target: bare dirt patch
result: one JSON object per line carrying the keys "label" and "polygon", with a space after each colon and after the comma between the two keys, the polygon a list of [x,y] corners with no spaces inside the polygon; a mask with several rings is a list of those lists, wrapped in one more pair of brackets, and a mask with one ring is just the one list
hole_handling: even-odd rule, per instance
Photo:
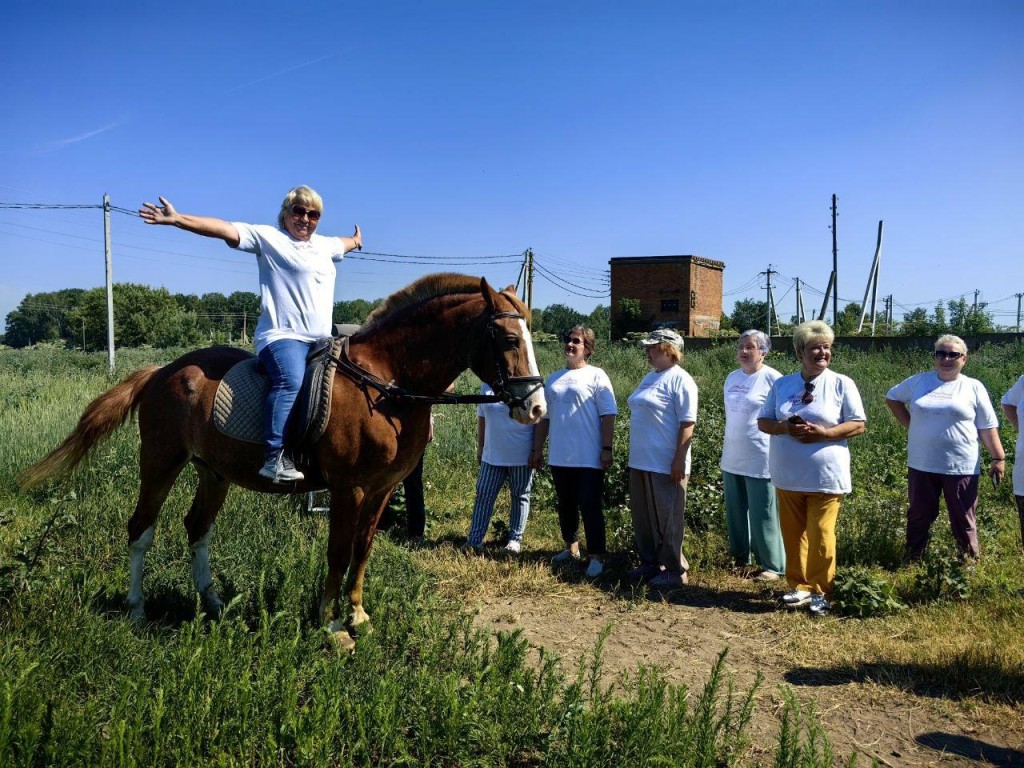
{"label": "bare dirt patch", "polygon": [[[880,657],[866,636],[902,634],[900,627],[834,618],[813,619],[807,614],[778,608],[776,590],[729,575],[713,576],[665,595],[624,587],[614,575],[592,585],[572,573],[559,575],[550,591],[539,588],[504,590],[499,572],[479,582],[468,603],[479,625],[499,630],[522,630],[530,644],[558,653],[569,668],[591,655],[602,629],[611,628],[602,655],[608,681],[641,665],[657,665],[671,681],[699,692],[722,648],[728,648],[726,665],[739,691],[745,691],[763,676],[751,734],[756,758],[769,762],[777,740],[783,701],[781,686],[789,686],[803,705],[813,705],[840,758],[859,752],[859,765],[922,766],[1024,766],[1024,694],[1009,702],[988,702],[984,696],[945,691],[915,679],[913,665]],[[928,642],[928,638],[908,637],[907,643]]]}

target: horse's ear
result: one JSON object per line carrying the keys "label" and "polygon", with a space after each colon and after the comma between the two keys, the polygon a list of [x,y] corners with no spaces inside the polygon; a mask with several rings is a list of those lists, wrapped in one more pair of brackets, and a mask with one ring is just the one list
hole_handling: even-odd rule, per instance
{"label": "horse's ear", "polygon": [[512,295],[516,295],[516,289],[514,284],[510,284],[500,293],[511,293]]}
{"label": "horse's ear", "polygon": [[481,292],[484,298],[487,308],[493,311],[495,307],[495,302],[496,294],[487,282],[485,277],[481,277]]}

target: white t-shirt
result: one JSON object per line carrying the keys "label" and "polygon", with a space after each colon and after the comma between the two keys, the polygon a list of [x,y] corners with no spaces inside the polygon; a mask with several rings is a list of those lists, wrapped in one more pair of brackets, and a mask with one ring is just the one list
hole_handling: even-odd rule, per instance
{"label": "white t-shirt", "polygon": [[749,375],[739,368],[728,375],[724,384],[724,398],[726,422],[720,467],[723,471],[742,476],[764,479],[769,479],[769,436],[758,429],[757,422],[758,414],[774,382],[783,375],[776,370],[763,364],[757,371]]}
{"label": "white t-shirt", "polygon": [[[482,455],[482,461],[494,466],[524,466],[528,464],[533,437],[533,425],[528,425],[517,422],[509,416],[508,406],[500,402],[478,404],[477,415],[484,419],[484,445]],[[492,388],[484,382],[480,392],[485,395],[494,395]]]}
{"label": "white t-shirt", "polygon": [[241,240],[236,249],[257,255],[262,304],[260,317],[254,335],[254,343],[257,353],[272,342],[281,339],[311,341],[331,335],[336,271],[334,263],[344,258],[345,244],[341,238],[313,234],[309,241],[296,240],[287,232],[271,225],[252,225],[241,222],[232,222]]}
{"label": "white t-shirt", "polygon": [[592,468],[599,469],[602,448],[601,417],[619,413],[610,380],[603,370],[590,364],[578,369],[563,369],[550,375],[545,384],[545,395],[547,402],[547,418],[549,422],[549,464],[553,466]]}
{"label": "white t-shirt", "polygon": [[1018,428],[1015,449],[1015,458],[1012,477],[1014,494],[1018,496],[1024,496],[1024,376],[1021,376],[1006,394],[1002,398],[1000,403],[1017,408],[1018,422]]}
{"label": "white t-shirt", "polygon": [[[788,434],[770,435],[769,467],[772,483],[778,488],[789,491],[846,494],[852,489],[848,443],[847,439],[815,443],[803,443]],[[781,377],[774,383],[757,417],[782,421],[798,413],[807,421],[829,428],[851,421],[866,421],[865,411],[856,384],[848,377],[826,369],[814,381],[813,401],[806,404],[801,401],[805,391],[803,378],[799,372]]]}
{"label": "white t-shirt", "polygon": [[[629,468],[662,474],[670,474],[678,440],[678,436],[681,422],[696,422],[698,399],[697,386],[691,375],[676,364],[663,371],[649,371],[627,400],[630,410]],[[690,472],[691,458],[689,448],[686,455],[685,474]]]}
{"label": "white t-shirt", "polygon": [[986,389],[980,381],[960,374],[957,379],[947,382],[940,380],[935,370],[911,376],[889,390],[885,398],[903,403],[910,412],[907,446],[908,466],[919,471],[953,475],[980,474],[981,466],[978,430],[997,427],[998,421]]}

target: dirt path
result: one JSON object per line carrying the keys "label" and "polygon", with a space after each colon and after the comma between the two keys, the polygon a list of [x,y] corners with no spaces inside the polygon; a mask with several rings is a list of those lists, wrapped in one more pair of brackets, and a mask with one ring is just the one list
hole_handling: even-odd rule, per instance
{"label": "dirt path", "polygon": [[783,699],[779,686],[789,685],[803,705],[812,702],[830,737],[837,757],[848,757],[854,750],[863,755],[858,764],[869,765],[872,758],[888,766],[1024,766],[1024,706],[974,705],[971,700],[952,700],[900,688],[879,664],[836,665],[825,660],[817,669],[812,662],[794,663],[793,658],[804,659],[803,647],[812,648],[820,626],[808,616],[780,616],[770,593],[733,578],[732,584],[692,585],[663,599],[624,599],[612,589],[603,590],[586,583],[565,583],[569,595],[521,598],[485,596],[476,602],[477,624],[503,630],[522,629],[531,644],[559,653],[570,667],[593,651],[600,632],[610,625],[603,658],[609,681],[617,672],[634,670],[639,664],[658,665],[672,682],[680,682],[699,692],[722,648],[729,647],[726,665],[741,692],[749,689],[759,672],[764,676],[752,730],[755,755],[769,763],[777,738]]}

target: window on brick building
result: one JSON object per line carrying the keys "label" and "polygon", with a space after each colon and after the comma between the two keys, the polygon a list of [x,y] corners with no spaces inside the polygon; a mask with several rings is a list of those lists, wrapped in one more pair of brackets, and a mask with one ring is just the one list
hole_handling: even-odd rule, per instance
{"label": "window on brick building", "polygon": [[661,313],[679,313],[679,299],[674,299],[672,300],[661,300]]}

